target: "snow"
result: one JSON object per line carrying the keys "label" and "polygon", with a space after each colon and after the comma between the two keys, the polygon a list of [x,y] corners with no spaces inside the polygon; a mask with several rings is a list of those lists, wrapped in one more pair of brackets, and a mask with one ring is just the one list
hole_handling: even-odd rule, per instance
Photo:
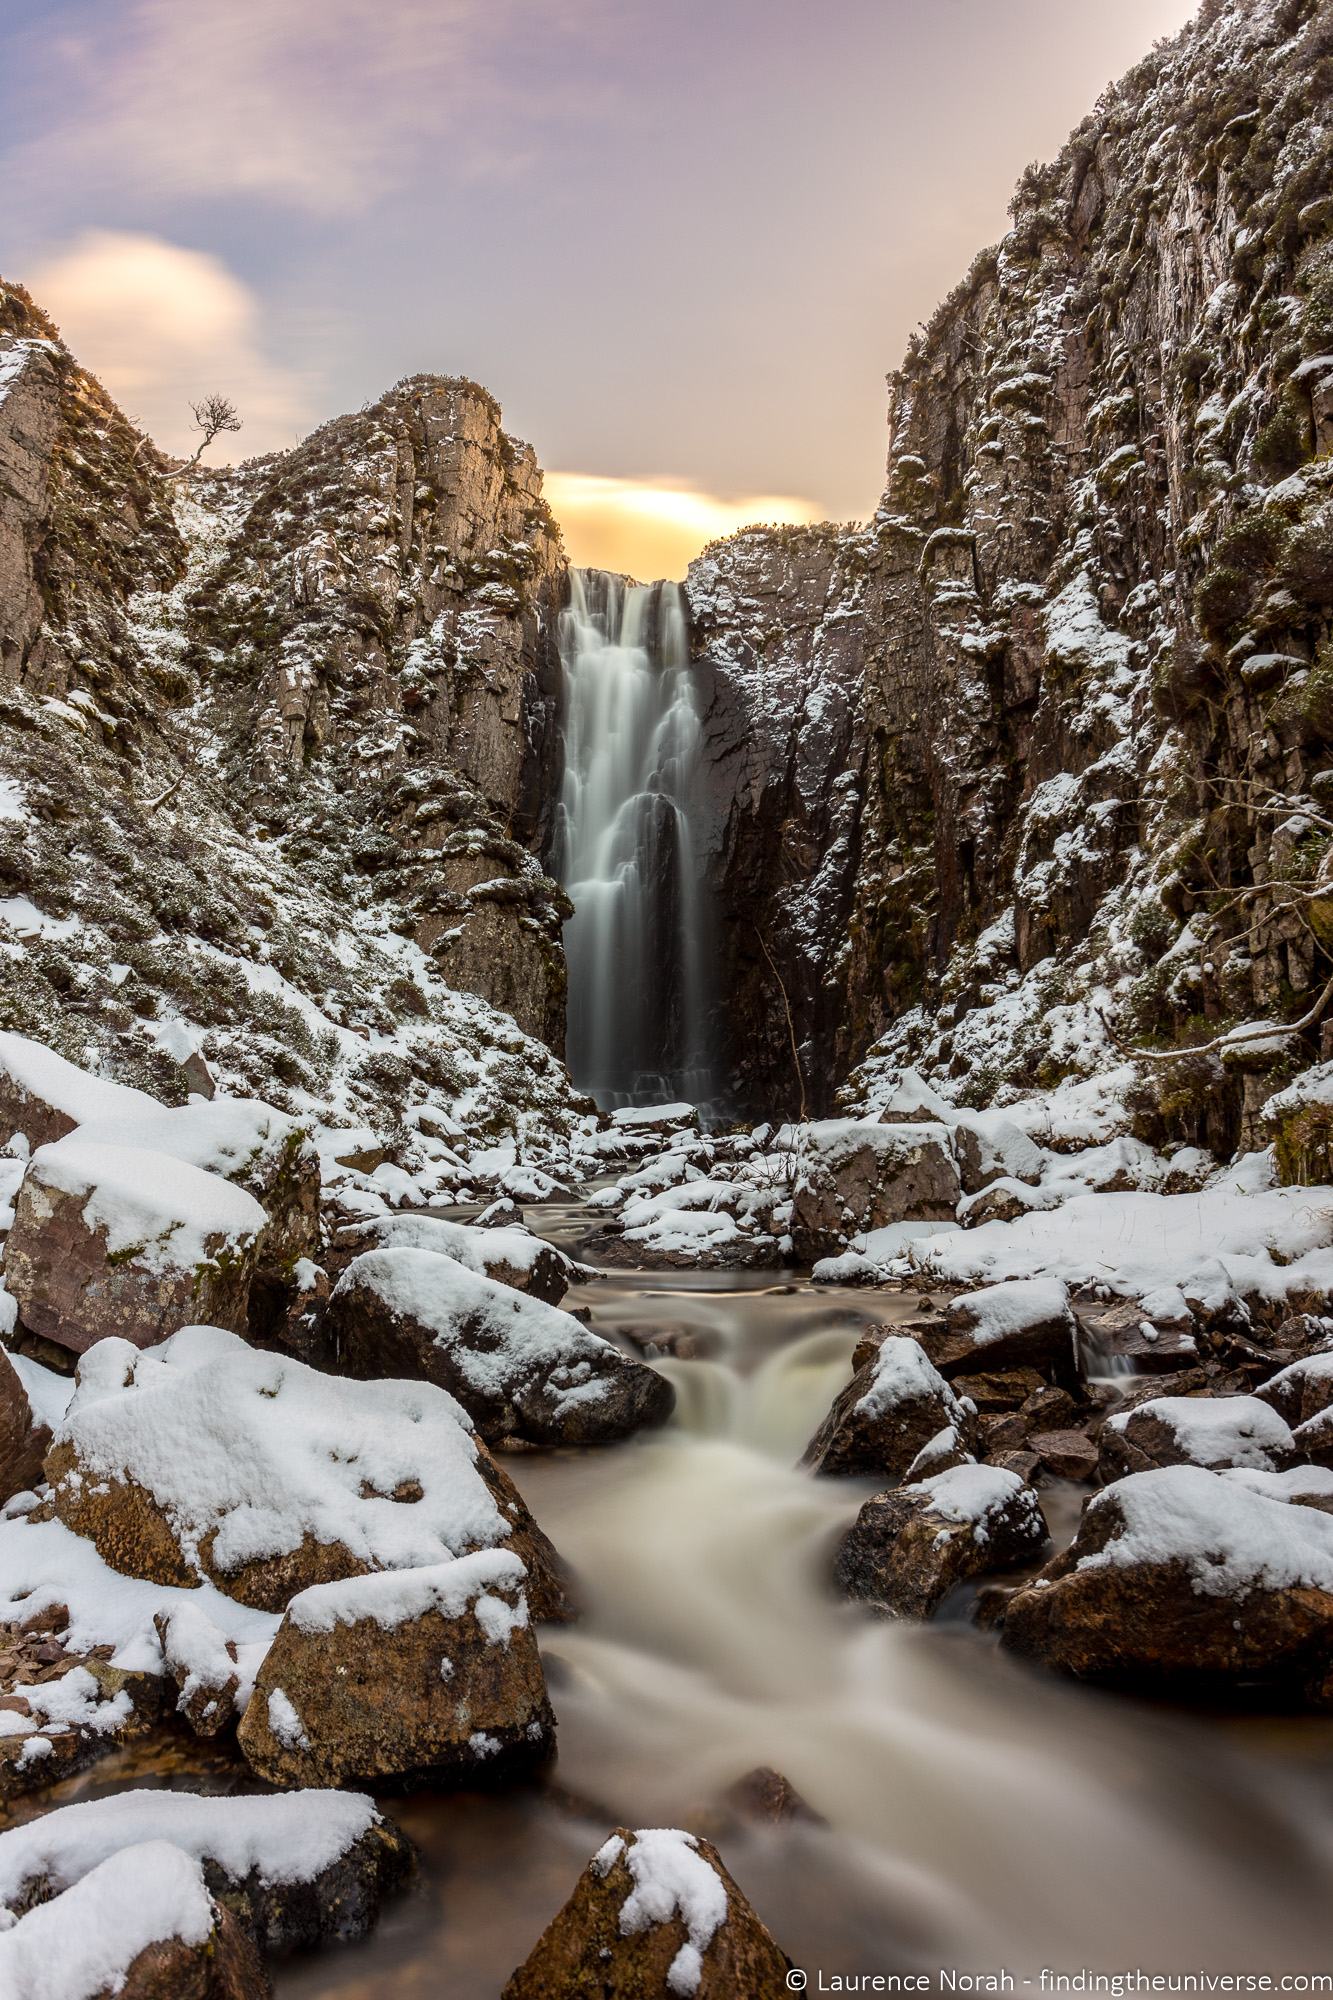
{"label": "snow", "polygon": [[953,1390],[930,1361],[921,1345],[909,1336],[888,1335],[881,1344],[871,1366],[873,1371],[871,1385],[855,1405],[856,1413],[876,1420],[900,1404],[926,1398],[938,1398],[950,1420],[962,1414]]}
{"label": "snow", "polygon": [[[200,1606],[192,1601],[192,1592],[162,1614],[162,1648],[164,1663],[181,1684],[177,1708],[183,1712],[196,1693],[219,1697],[234,1676],[239,1677],[239,1665],[228,1650],[226,1631]],[[216,1699],[206,1703],[210,1712],[216,1709]],[[238,1711],[245,1704],[237,1699]]]}
{"label": "snow", "polygon": [[695,1836],[676,1829],[646,1829],[630,1834],[628,1841],[616,1834],[594,1856],[592,1866],[602,1878],[622,1858],[635,1884],[620,1913],[619,1928],[623,1937],[637,1936],[655,1926],[680,1919],[688,1934],[667,1972],[667,1985],[674,1994],[685,1996],[696,1994],[702,1978],[703,1956],[728,1915],[727,1894],[721,1878],[699,1851]]}
{"label": "snow", "polygon": [[266,1212],[247,1191],[170,1155],[138,1147],[90,1141],[79,1131],[36,1150],[29,1167],[29,1183],[83,1200],[82,1219],[90,1230],[103,1230],[109,1255],[133,1255],[136,1262],[155,1273],[198,1269],[224,1249],[235,1251],[249,1246],[268,1222]]}
{"label": "snow", "polygon": [[0,2000],[84,2000],[119,1991],[130,1964],[152,1944],[173,1939],[201,1948],[211,1936],[217,1916],[199,1862],[166,1841],[149,1840],[111,1855],[56,1900],[38,1905],[0,1936]]}
{"label": "snow", "polygon": [[121,1574],[104,1563],[91,1542],[74,1534],[58,1520],[33,1522],[21,1517],[0,1520],[0,1614],[19,1622],[63,1603],[69,1610],[69,1624],[63,1636],[71,1651],[86,1653],[99,1644],[112,1646],[111,1664],[127,1671],[162,1674],[163,1653],[154,1622],[156,1613],[207,1621],[223,1641],[229,1637],[238,1645],[239,1707],[243,1703],[279,1623],[277,1616],[239,1604],[206,1583],[195,1589],[156,1584]]}
{"label": "snow", "polygon": [[696,1106],[683,1101],[649,1106],[623,1106],[611,1112],[612,1125],[622,1129],[636,1130],[664,1126],[693,1124],[697,1118]]}
{"label": "snow", "polygon": [[0,779],[0,820],[13,822],[26,820],[31,817],[24,792],[20,784],[12,778]]}
{"label": "snow", "polygon": [[1003,1468],[977,1464],[964,1464],[937,1473],[903,1489],[907,1494],[928,1496],[930,1511],[953,1523],[973,1525],[973,1540],[982,1545],[989,1539],[992,1523],[1022,1495],[1027,1494],[1030,1508],[1036,1511],[1036,1497],[1017,1473]]}
{"label": "snow", "polygon": [[[294,1551],[306,1540],[340,1545],[369,1568],[405,1569],[504,1541],[510,1531],[477,1467],[470,1421],[449,1394],[427,1382],[356,1382],[320,1373],[289,1358],[254,1350],[233,1333],[191,1326],[145,1353],[111,1338],[97,1344],[80,1363],[78,1389],[58,1439],[73,1441],[87,1478],[131,1479],[153,1496],[171,1523],[188,1562],[199,1565],[198,1545],[212,1534],[211,1562],[222,1572]],[[413,1480],[423,1493],[412,1505],[393,1501],[393,1491]]]}
{"label": "snow", "polygon": [[1134,1192],[1076,1196],[1057,1207],[1023,1215],[1010,1223],[990,1222],[952,1236],[926,1239],[912,1245],[912,1265],[925,1278],[963,1284],[1015,1280],[1046,1272],[1070,1285],[1138,1299],[1170,1289],[1211,1310],[1249,1296],[1278,1304],[1294,1293],[1333,1292],[1333,1197],[1323,1190],[1263,1187],[1267,1164],[1262,1155],[1251,1157],[1197,1193],[1174,1195]]}
{"label": "snow", "polygon": [[519,1592],[527,1574],[521,1559],[510,1550],[486,1549],[450,1561],[414,1569],[380,1573],[313,1586],[295,1595],[288,1606],[287,1620],[302,1633],[330,1633],[338,1627],[369,1620],[387,1632],[433,1612],[452,1620],[473,1608],[488,1641],[527,1622],[504,1605],[505,1619],[497,1620],[494,1608],[502,1603],[493,1593],[498,1589]]}
{"label": "snow", "polygon": [[420,1324],[449,1355],[468,1383],[480,1393],[505,1397],[519,1381],[538,1373],[546,1377],[548,1396],[557,1408],[604,1397],[611,1385],[608,1377],[587,1378],[589,1360],[617,1350],[564,1311],[464,1267],[452,1258],[426,1249],[398,1248],[365,1252],[348,1266],[333,1294],[343,1299],[364,1288],[392,1311]]}
{"label": "snow", "polygon": [[37,1727],[52,1735],[62,1735],[78,1729],[98,1735],[111,1734],[130,1719],[133,1712],[131,1698],[124,1690],[104,1700],[98,1682],[86,1667],[76,1666],[55,1680],[41,1683],[17,1685],[9,1691],[25,1698],[32,1715],[0,1709],[0,1737],[26,1735]]}
{"label": "snow", "polygon": [[1192,1464],[1211,1468],[1232,1467],[1269,1471],[1277,1469],[1275,1462],[1289,1458],[1295,1449],[1291,1431],[1277,1411],[1250,1395],[1217,1397],[1163,1397],[1144,1400],[1134,1411],[1119,1413],[1108,1420],[1108,1428],[1123,1434],[1132,1417],[1141,1414],[1158,1419],[1168,1428]]}
{"label": "snow", "polygon": [[93,1118],[130,1119],[144,1110],[161,1110],[148,1095],[87,1073],[41,1043],[15,1033],[0,1032],[0,1068],[23,1092],[71,1118],[76,1125]]}
{"label": "snow", "polygon": [[960,1295],[950,1303],[949,1316],[964,1321],[974,1346],[984,1347],[1046,1322],[1067,1320],[1072,1338],[1073,1324],[1066,1285],[1056,1278],[1029,1278],[998,1283],[980,1291]]}
{"label": "snow", "polygon": [[6,1350],[10,1362],[16,1372],[28,1398],[34,1417],[54,1431],[63,1419],[74,1392],[74,1381],[15,1351]]}
{"label": "snow", "polygon": [[1333,1518],[1313,1507],[1292,1505],[1224,1475],[1193,1466],[1172,1466],[1134,1474],[1091,1496],[1084,1521],[1109,1507],[1124,1525],[1102,1550],[1081,1557],[1078,1570],[1176,1562],[1183,1564],[1196,1594],[1243,1597],[1253,1590],[1315,1589],[1333,1594]]}
{"label": "snow", "polygon": [[495,1265],[506,1265],[519,1272],[530,1273],[543,1252],[552,1255],[551,1246],[522,1226],[475,1227],[432,1215],[414,1213],[374,1219],[357,1233],[373,1236],[379,1248],[429,1251],[446,1256],[476,1275],[489,1277]]}
{"label": "snow", "polygon": [[266,1707],[267,1720],[275,1738],[284,1748],[294,1751],[309,1750],[309,1739],[293,1703],[282,1689],[275,1688],[269,1694]]}
{"label": "snow", "polygon": [[21,1904],[30,1885],[43,1880],[53,1892],[67,1891],[112,1856],[147,1842],[163,1841],[196,1862],[214,1861],[230,1881],[241,1882],[253,1874],[262,1885],[283,1886],[312,1881],[340,1860],[380,1818],[372,1799],[361,1794],[329,1790],[303,1790],[263,1796],[200,1796],[181,1791],[143,1788],[61,1807],[0,1834],[0,1910],[10,1911]]}

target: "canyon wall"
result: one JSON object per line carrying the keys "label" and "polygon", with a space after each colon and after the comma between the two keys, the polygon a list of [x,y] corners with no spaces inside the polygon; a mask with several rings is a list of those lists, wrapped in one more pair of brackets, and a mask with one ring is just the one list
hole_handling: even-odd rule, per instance
{"label": "canyon wall", "polygon": [[[974,1103],[1114,1060],[1102,1012],[1126,1040],[1168,1047],[1251,1017],[1304,1016],[1330,976],[1322,898],[1333,762],[1333,13],[1309,0],[1213,5],[1106,94],[1054,163],[1023,176],[1009,233],[942,305],[891,382],[888,487],[875,519],[861,531],[751,531],[707,551],[688,585],[719,773],[712,852],[729,925],[733,1073],[742,1103],[795,1106],[797,1090],[778,974],[788,990],[807,1097],[823,1107],[856,1060],[871,1056],[851,1095],[873,1102],[877,1077],[912,1059]],[[1285,1069],[1320,1052],[1317,1025],[1301,1051],[1248,1052],[1187,1088],[1179,1069],[1142,1109],[1145,1126],[1230,1147]]]}

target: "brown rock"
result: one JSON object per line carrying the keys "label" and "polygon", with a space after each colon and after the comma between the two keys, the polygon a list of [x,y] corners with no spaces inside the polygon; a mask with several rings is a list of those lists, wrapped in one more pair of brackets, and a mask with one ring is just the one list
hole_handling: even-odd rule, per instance
{"label": "brown rock", "polygon": [[1045,1386],[1041,1375],[1035,1369],[1016,1369],[1003,1371],[958,1375],[951,1378],[955,1393],[973,1402],[980,1413],[989,1414],[1019,1411],[1028,1400]]}
{"label": "brown rock", "polygon": [[1016,1567],[1035,1559],[1049,1538],[1036,1495],[1014,1472],[993,1466],[965,1466],[867,1501],[838,1549],[833,1571],[842,1594],[903,1617],[928,1618],[952,1587],[976,1575]]}
{"label": "brown rock", "polygon": [[842,1391],[799,1463],[822,1475],[869,1473],[901,1477],[923,1448],[946,1431],[952,1430],[960,1439],[968,1435],[969,1417],[950,1387],[929,1362],[920,1344],[909,1338],[891,1335],[882,1342],[873,1361],[860,1370]]}
{"label": "brown rock", "polygon": [[1275,1409],[1292,1428],[1303,1424],[1333,1406],[1333,1352],[1323,1352],[1296,1360],[1255,1389],[1255,1398]]}
{"label": "brown rock", "polygon": [[[775,2000],[786,1992],[788,1961],[728,1874],[715,1848],[707,1840],[667,1829],[637,1833],[619,1828],[589,1864],[571,1897],[504,1988],[503,2000],[662,2000],[673,1993],[690,1993],[701,2000]],[[657,1894],[643,1893],[648,1884],[660,1885]]]}
{"label": "brown rock", "polygon": [[538,1444],[606,1444],[666,1421],[675,1404],[675,1391],[667,1379],[536,1297],[526,1297],[429,1250],[393,1249],[363,1253],[343,1273],[330,1301],[325,1323],[345,1371],[362,1378],[395,1375],[432,1381],[458,1399],[489,1443],[511,1437]]}
{"label": "brown rock", "polygon": [[743,1817],[782,1826],[797,1820],[820,1826],[827,1823],[808,1803],[783,1774],[770,1767],[757,1767],[737,1780],[724,1793],[724,1802]]}
{"label": "brown rock", "polygon": [[1078,1482],[1092,1481],[1098,1471],[1098,1448],[1086,1433],[1075,1429],[1065,1430],[1038,1432],[1030,1436],[1030,1447],[1046,1470],[1058,1477]]}
{"label": "brown rock", "polygon": [[235,1719],[235,1697],[240,1687],[236,1647],[204,1612],[187,1601],[155,1614],[154,1624],[162,1645],[165,1666],[178,1691],[177,1712],[184,1716],[198,1737],[215,1737]]}
{"label": "brown rock", "polygon": [[1063,1286],[1047,1279],[1011,1281],[952,1299],[946,1310],[944,1324],[921,1334],[924,1347],[940,1371],[951,1378],[961,1374],[1032,1369],[1043,1379],[1073,1388],[1080,1382],[1075,1344],[1077,1328]]}
{"label": "brown rock", "polygon": [[287,1787],[340,1785],[347,1780],[410,1782],[481,1782],[541,1763],[553,1749],[554,1721],[524,1596],[522,1564],[512,1553],[492,1550],[423,1569],[387,1573],[313,1588],[293,1599],[263,1666],[237,1736],[242,1752],[261,1778]]}
{"label": "brown rock", "polygon": [[0,1503],[38,1485],[44,1476],[42,1462],[51,1437],[49,1429],[35,1418],[25,1390],[8,1354],[0,1348]]}
{"label": "brown rock", "polygon": [[1159,1466],[1194,1464],[1214,1469],[1238,1467],[1274,1472],[1296,1463],[1300,1448],[1283,1418],[1273,1408],[1251,1396],[1155,1397],[1108,1418],[1099,1434],[1102,1477],[1108,1481]]}
{"label": "brown rock", "polygon": [[[21,1185],[5,1257],[6,1286],[17,1301],[22,1326],[78,1353],[110,1334],[147,1347],[192,1322],[244,1329],[264,1212],[251,1196],[219,1177],[145,1149],[84,1141],[78,1133],[34,1155]],[[207,1216],[194,1232],[178,1218],[186,1212]]]}
{"label": "brown rock", "polygon": [[791,1232],[795,1257],[808,1263],[837,1252],[846,1237],[907,1218],[952,1219],[961,1189],[950,1136],[945,1126],[917,1123],[887,1125],[861,1122],[850,1128],[841,1126],[826,1143],[813,1142],[793,1199]]}
{"label": "brown rock", "polygon": [[[1172,1466],[1128,1476],[1090,1498],[1073,1543],[1008,1601],[1004,1643],[1061,1670],[1080,1676],[1302,1681],[1325,1667],[1333,1645],[1333,1516],[1256,1492],[1231,1479],[1195,1466]],[[1292,1573],[1326,1577],[1327,1583],[1289,1584],[1281,1574],[1289,1551]]]}

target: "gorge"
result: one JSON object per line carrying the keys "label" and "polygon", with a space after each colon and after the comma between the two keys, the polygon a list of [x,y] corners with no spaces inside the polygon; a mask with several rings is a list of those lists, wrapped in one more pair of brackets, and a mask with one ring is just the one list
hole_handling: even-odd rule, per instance
{"label": "gorge", "polygon": [[[116,405],[21,284],[0,285],[0,1993],[65,1938],[117,1943],[62,2000],[96,2000],[146,1952],[196,1953],[173,1990],[207,2000],[420,1995],[774,2000],[803,1974],[1085,1971],[1321,1973],[1333,1826],[1333,21],[1326,0],[1214,0],[1105,93],[1054,161],[1022,175],[1003,241],[980,254],[891,376],[884,497],[866,523],[750,527],[702,550],[683,579],[645,581],[571,565],[533,453],[476,381],[418,373],[282,451],[216,470],[172,463]],[[153,1935],[120,1933],[130,1873],[174,1894]]]}

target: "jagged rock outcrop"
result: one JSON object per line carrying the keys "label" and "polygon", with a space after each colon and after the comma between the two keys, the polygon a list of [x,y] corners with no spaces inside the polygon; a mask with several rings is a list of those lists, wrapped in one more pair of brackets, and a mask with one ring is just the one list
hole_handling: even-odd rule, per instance
{"label": "jagged rock outcrop", "polygon": [[571,1097],[556,1059],[563,1035],[562,895],[538,865],[559,755],[553,623],[565,586],[564,561],[531,451],[505,434],[495,402],[473,383],[413,377],[366,410],[325,426],[292,451],[183,482],[63,346],[54,327],[18,286],[0,283],[0,929],[0,1019],[80,1062],[172,1100],[215,1087],[370,1128],[390,1162],[415,1169],[449,1151],[428,1135],[459,1126],[452,1107],[466,1099],[468,1130],[483,1141],[529,1130],[533,1141],[568,1124]]}
{"label": "jagged rock outcrop", "polygon": [[[887,492],[865,530],[752,530],[705,553],[688,578],[709,733],[729,795],[714,824],[736,1089],[743,1103],[795,1105],[793,1063],[770,954],[786,985],[814,1106],[880,1036],[879,1062],[855,1082],[855,1101],[874,1103],[877,1076],[910,1059],[979,1105],[1006,1083],[1031,1088],[1115,1058],[1088,999],[1108,987],[1127,1039],[1197,1040],[1200,1024],[1304,1013],[1329,976],[1323,882],[1333,751],[1333,561],[1333,201],[1329,197],[1333,28],[1315,0],[1214,4],[1107,93],[1053,164],[1023,176],[1009,233],[943,304],[892,381]],[[1262,1100],[1312,1053],[1270,1042],[1150,1078],[1138,1110],[1145,1136],[1205,1140],[1222,1152],[1253,1136]]]}

